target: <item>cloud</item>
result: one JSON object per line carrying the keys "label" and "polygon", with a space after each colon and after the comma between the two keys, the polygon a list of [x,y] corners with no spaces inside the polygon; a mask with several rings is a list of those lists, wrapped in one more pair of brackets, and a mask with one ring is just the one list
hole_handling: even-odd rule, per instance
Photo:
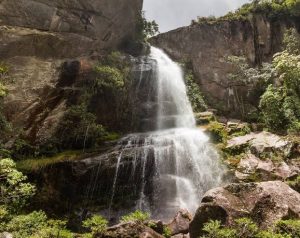
{"label": "cloud", "polygon": [[212,16],[210,15],[219,16],[223,15],[228,12],[236,9],[245,3],[249,2],[249,0],[144,0],[144,10],[146,14],[147,19],[154,20],[158,23],[160,27],[160,31],[163,32],[177,28],[183,26],[189,25],[192,19],[195,19],[199,16]]}

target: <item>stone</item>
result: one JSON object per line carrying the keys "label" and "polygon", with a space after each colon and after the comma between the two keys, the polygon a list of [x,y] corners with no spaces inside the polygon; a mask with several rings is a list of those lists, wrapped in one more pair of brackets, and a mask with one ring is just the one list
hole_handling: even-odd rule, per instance
{"label": "stone", "polygon": [[212,112],[206,111],[208,112],[205,112],[195,113],[195,117],[197,125],[202,125],[207,124],[211,121],[214,121],[215,119],[214,113]]}
{"label": "stone", "polygon": [[[248,20],[221,21],[214,23],[201,23],[192,25],[161,34],[151,39],[151,43],[163,49],[172,57],[178,61],[185,60],[189,60],[192,66],[196,82],[199,84],[208,105],[217,109],[220,114],[235,118],[241,118],[246,116],[253,111],[258,104],[259,100],[259,92],[260,88],[257,88],[256,81],[246,82],[242,80],[230,80],[227,74],[234,73],[235,69],[233,65],[226,62],[225,58],[230,55],[241,56],[245,57],[251,65],[259,63],[262,59],[264,61],[272,60],[271,58],[274,53],[281,51],[281,40],[283,36],[284,29],[289,25],[294,25],[299,26],[299,21],[290,19],[279,21],[275,23],[266,17],[257,14]],[[264,42],[264,47],[259,47],[255,42]],[[273,35],[276,31],[276,37]]]}
{"label": "stone", "polygon": [[2,232],[4,233],[0,233],[0,238],[13,238],[13,235],[12,234],[7,232]]}
{"label": "stone", "polygon": [[300,194],[281,181],[270,181],[258,183],[231,184],[224,187],[216,188],[209,191],[205,194],[200,206],[197,211],[193,220],[190,225],[189,233],[191,238],[198,238],[202,233],[203,225],[210,220],[219,220],[224,224],[229,225],[233,223],[235,219],[243,217],[250,217],[258,224],[260,228],[264,229],[269,227],[277,221],[281,219],[300,219]]}
{"label": "stone", "polygon": [[[15,35],[15,53],[19,55],[17,51],[20,49],[23,53],[26,49],[16,43],[21,41],[29,43],[27,51],[34,55],[42,54],[45,52],[33,51],[37,47],[48,47],[53,48],[53,53],[44,56],[50,57],[57,53],[56,57],[75,57],[72,53],[77,52],[77,56],[82,54],[87,55],[92,51],[111,48],[116,48],[127,41],[135,38],[136,34],[136,25],[138,21],[143,2],[142,0],[128,0],[122,1],[114,0],[108,1],[86,0],[74,0],[70,1],[50,0],[5,0],[0,2],[0,25],[18,27],[12,36],[10,41],[14,40],[13,35]],[[28,34],[23,35],[20,40],[19,32],[21,28],[23,32],[30,31],[33,35]],[[13,48],[1,43],[7,50]],[[59,48],[64,51],[59,54]],[[0,45],[0,53],[2,47]]]}
{"label": "stone", "polygon": [[249,147],[251,153],[259,157],[268,155],[271,156],[275,153],[280,154],[284,158],[288,157],[291,153],[293,145],[290,141],[282,139],[280,136],[267,132],[262,132],[258,133],[251,133],[244,136],[235,137],[229,140],[226,147],[228,150],[233,149],[241,147]]}
{"label": "stone", "polygon": [[112,227],[108,228],[105,234],[103,235],[96,236],[96,237],[107,238],[117,238],[115,237],[122,238],[134,237],[143,238],[163,238],[163,236],[157,233],[153,230],[142,223],[140,222],[130,222],[126,223],[122,223]]}
{"label": "stone", "polygon": [[170,230],[171,231],[171,235],[176,235],[181,233],[183,234],[187,234],[189,229],[189,223],[191,222],[192,218],[192,216],[187,210],[183,209],[177,213],[173,219],[167,226]]}

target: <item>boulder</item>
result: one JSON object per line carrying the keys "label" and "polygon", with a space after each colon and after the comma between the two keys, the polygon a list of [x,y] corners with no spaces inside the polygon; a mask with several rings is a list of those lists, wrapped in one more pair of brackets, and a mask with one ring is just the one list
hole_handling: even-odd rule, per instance
{"label": "boulder", "polygon": [[192,216],[187,210],[183,209],[179,211],[174,218],[167,226],[170,230],[171,231],[171,235],[183,234],[187,234],[189,229],[189,225],[192,219]]}
{"label": "boulder", "polygon": [[190,238],[189,234],[177,234],[179,235],[171,236],[171,238]]}
{"label": "boulder", "polygon": [[235,173],[236,179],[244,181],[252,181],[254,182],[258,180],[260,181],[279,180],[285,180],[294,176],[300,173],[300,166],[293,160],[288,160],[287,162],[283,161],[279,161],[268,159],[261,159],[250,153],[244,155],[238,164]]}
{"label": "boulder", "polygon": [[233,223],[235,219],[243,217],[250,217],[263,229],[270,227],[277,221],[281,219],[295,219],[300,218],[300,194],[281,181],[269,181],[269,182],[237,184],[231,184],[227,186],[213,189],[209,191],[205,194],[201,204],[197,211],[189,229],[191,238],[197,238],[201,235],[204,224],[210,220],[219,220],[224,224],[229,225]]}
{"label": "boulder", "polygon": [[214,121],[215,119],[214,113],[209,111],[205,112],[195,113],[195,117],[197,125],[202,125],[207,124],[211,121]]}
{"label": "boulder", "polygon": [[122,238],[136,237],[141,238],[162,238],[164,237],[153,230],[142,223],[140,222],[129,222],[127,223],[122,223],[118,225],[108,228],[107,232],[103,235],[96,236],[96,237],[103,238],[117,238],[115,237]]}
{"label": "boulder", "polygon": [[267,132],[261,132],[259,133],[251,133],[244,136],[235,137],[228,141],[226,149],[230,150],[234,150],[238,148],[244,147],[248,147],[251,153],[259,157],[262,156],[266,157],[267,156],[271,156],[275,154],[281,154],[284,158],[288,157],[291,153],[294,144],[287,140],[282,139],[280,136]]}

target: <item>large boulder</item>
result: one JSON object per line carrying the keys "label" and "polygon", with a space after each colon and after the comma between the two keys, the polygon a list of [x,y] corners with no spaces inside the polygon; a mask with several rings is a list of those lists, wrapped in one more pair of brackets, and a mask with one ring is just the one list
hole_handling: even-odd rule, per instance
{"label": "large boulder", "polygon": [[171,235],[186,234],[188,233],[189,229],[189,225],[192,219],[192,216],[187,210],[183,209],[177,213],[173,219],[167,226],[170,230],[171,231]]}
{"label": "large boulder", "polygon": [[264,159],[259,158],[252,154],[248,153],[243,156],[237,166],[235,173],[236,178],[243,181],[258,181],[281,180],[285,180],[291,178],[300,174],[300,167],[296,160],[289,160],[286,162],[282,160],[273,160],[268,158]]}
{"label": "large boulder", "polygon": [[250,217],[262,228],[267,228],[273,225],[277,221],[281,219],[296,219],[300,218],[300,194],[281,181],[271,181],[271,182],[236,184],[231,184],[225,187],[222,187],[210,190],[205,195],[200,206],[197,211],[193,220],[190,225],[190,234],[191,238],[197,238],[201,235],[204,224],[210,220],[219,220],[224,224],[229,225],[233,223],[235,219],[243,217]]}
{"label": "large boulder", "polygon": [[163,236],[157,233],[153,230],[142,223],[140,222],[130,222],[126,223],[122,223],[118,225],[108,228],[107,232],[104,235],[100,235],[97,237],[102,238],[127,238],[131,237],[142,238],[163,238]]}
{"label": "large boulder", "polygon": [[249,148],[252,153],[257,156],[263,156],[263,157],[275,155],[280,155],[284,158],[288,157],[291,153],[293,147],[293,143],[280,137],[280,136],[264,131],[259,133],[251,133],[244,136],[235,137],[231,139],[227,142],[227,146],[226,149],[230,151],[232,150],[234,151],[238,150],[242,148]]}

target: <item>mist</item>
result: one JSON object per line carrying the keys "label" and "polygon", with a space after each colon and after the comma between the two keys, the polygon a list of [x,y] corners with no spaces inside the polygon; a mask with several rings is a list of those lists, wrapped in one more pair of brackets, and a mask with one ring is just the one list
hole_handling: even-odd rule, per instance
{"label": "mist", "polygon": [[154,20],[158,23],[160,28],[160,32],[165,32],[180,27],[189,25],[193,19],[197,19],[198,16],[203,17],[212,16],[221,16],[226,14],[227,12],[235,10],[250,0],[144,0],[144,9],[146,16],[147,20]]}

